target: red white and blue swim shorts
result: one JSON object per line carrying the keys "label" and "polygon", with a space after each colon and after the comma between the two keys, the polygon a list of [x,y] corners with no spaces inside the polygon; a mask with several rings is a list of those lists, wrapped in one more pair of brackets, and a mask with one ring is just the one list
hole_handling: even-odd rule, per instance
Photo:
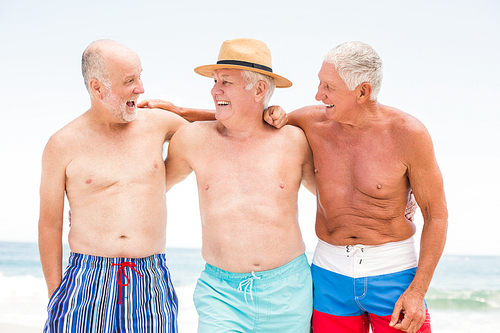
{"label": "red white and blue swim shorts", "polygon": [[[335,246],[320,240],[316,249],[311,267],[314,287],[313,332],[318,333],[332,332],[341,333],[368,333],[371,327],[373,333],[402,332],[389,326],[390,319],[396,302],[402,293],[408,288],[414,277],[417,265],[417,257],[412,237],[406,240],[374,246],[355,245],[345,246]],[[419,332],[430,333],[430,317],[426,310],[426,319]]]}

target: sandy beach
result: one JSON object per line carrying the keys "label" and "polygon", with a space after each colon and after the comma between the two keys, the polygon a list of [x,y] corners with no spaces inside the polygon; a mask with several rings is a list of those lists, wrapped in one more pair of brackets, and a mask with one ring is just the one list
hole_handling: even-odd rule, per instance
{"label": "sandy beach", "polygon": [[42,332],[42,327],[38,328],[32,327],[27,327],[23,326],[0,323],[0,332],[3,333],[38,333]]}

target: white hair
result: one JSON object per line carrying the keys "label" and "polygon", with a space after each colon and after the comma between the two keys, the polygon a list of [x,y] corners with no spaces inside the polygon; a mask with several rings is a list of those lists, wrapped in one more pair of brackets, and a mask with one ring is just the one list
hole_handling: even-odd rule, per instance
{"label": "white hair", "polygon": [[325,62],[333,65],[342,79],[346,84],[350,90],[353,90],[359,85],[365,82],[372,84],[371,100],[376,100],[380,91],[383,74],[383,66],[382,61],[378,54],[370,45],[357,41],[351,41],[339,45],[327,53],[324,58]]}
{"label": "white hair", "polygon": [[103,45],[116,42],[108,40],[99,40],[92,43],[87,47],[82,56],[82,73],[86,89],[90,92],[90,81],[95,78],[109,88],[111,86],[110,77],[107,65],[103,55]]}
{"label": "white hair", "polygon": [[260,81],[264,81],[267,85],[267,89],[264,100],[264,108],[268,108],[267,107],[274,92],[276,86],[274,78],[254,71],[242,70],[242,74],[246,84],[245,90],[250,90]]}

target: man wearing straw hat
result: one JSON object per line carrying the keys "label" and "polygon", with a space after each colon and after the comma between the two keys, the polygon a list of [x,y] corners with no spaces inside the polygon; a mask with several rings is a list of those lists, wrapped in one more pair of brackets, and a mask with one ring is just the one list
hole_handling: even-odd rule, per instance
{"label": "man wearing straw hat", "polygon": [[263,112],[275,88],[291,87],[290,81],[272,71],[271,54],[266,45],[258,40],[244,38],[226,41],[222,45],[217,63],[196,68],[198,74],[215,79],[211,92],[215,105],[215,121],[188,124],[179,129],[170,141],[166,165],[167,190],[194,171],[197,179],[202,228],[202,254],[207,263],[197,283],[194,299],[199,316],[198,332],[309,332],[312,309],[312,283],[309,264],[304,253],[305,249],[297,219],[297,195],[302,181],[310,190],[315,191],[312,155],[304,134],[298,127],[288,126],[278,130],[263,122]]}

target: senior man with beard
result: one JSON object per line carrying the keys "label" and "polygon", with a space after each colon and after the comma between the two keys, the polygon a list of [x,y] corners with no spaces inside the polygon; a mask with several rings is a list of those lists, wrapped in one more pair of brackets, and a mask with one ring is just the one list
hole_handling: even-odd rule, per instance
{"label": "senior man with beard", "polygon": [[[162,150],[163,145],[185,121],[176,115],[153,109],[137,112],[136,105],[137,99],[144,91],[141,79],[142,66],[138,55],[128,47],[110,40],[99,40],[87,47],[82,58],[82,72],[91,102],[90,109],[61,129],[50,138],[43,153],[40,193],[39,244],[41,262],[49,293],[48,318],[44,332],[111,332],[115,331],[138,332],[177,332],[177,300],[165,260],[166,232],[165,172]],[[62,277],[62,238],[64,198],[66,193],[71,210],[71,228],[68,239],[71,252],[67,270]]]}

